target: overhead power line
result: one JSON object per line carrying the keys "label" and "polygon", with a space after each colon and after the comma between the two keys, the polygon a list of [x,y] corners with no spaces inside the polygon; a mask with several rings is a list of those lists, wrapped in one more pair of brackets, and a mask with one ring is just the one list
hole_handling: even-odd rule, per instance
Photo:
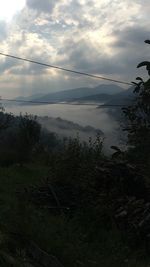
{"label": "overhead power line", "polygon": [[55,104],[68,105],[88,105],[88,106],[90,105],[97,106],[101,108],[114,107],[125,107],[129,105],[115,104],[103,104],[101,105],[97,103],[93,104],[95,103],[87,104],[89,103],[68,103],[58,102],[42,101],[36,101],[28,100],[12,99],[4,98],[0,98],[0,101],[13,102],[23,103],[38,104],[44,104],[55,105],[53,104],[57,105]]}
{"label": "overhead power line", "polygon": [[0,53],[0,55],[11,58],[19,60],[28,62],[36,64],[50,68],[57,69],[59,70],[68,72],[73,73],[80,75],[82,75],[97,79],[99,79],[113,82],[121,84],[130,85],[134,85],[131,83],[119,80],[109,78],[101,76],[90,74],[91,73],[82,72],[70,69],[64,68],[57,66],[52,65],[40,62],[33,60],[12,55],[3,53]]}

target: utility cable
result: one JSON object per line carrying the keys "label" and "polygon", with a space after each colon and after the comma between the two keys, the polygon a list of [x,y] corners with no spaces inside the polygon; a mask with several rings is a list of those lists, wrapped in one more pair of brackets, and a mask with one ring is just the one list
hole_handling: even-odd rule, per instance
{"label": "utility cable", "polygon": [[92,78],[104,80],[113,82],[127,85],[134,85],[131,83],[119,80],[108,78],[100,76],[99,76],[92,74],[84,72],[77,71],[75,70],[64,68],[57,66],[52,65],[40,62],[33,60],[12,55],[3,53],[0,52],[0,55],[11,58],[19,60],[28,62],[36,64],[50,68],[56,69],[68,72],[77,74],[87,76]]}

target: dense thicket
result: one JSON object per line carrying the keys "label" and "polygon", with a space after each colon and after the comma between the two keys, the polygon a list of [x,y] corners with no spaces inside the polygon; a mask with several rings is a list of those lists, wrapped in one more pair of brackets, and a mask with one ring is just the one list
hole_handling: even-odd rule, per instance
{"label": "dense thicket", "polygon": [[26,114],[26,115],[15,116],[6,113],[2,110],[0,113],[0,165],[7,166],[14,164],[21,164],[29,162],[33,162],[35,157],[38,158],[38,157],[42,158],[44,155],[46,159],[47,153],[51,152],[51,150],[60,145],[59,141],[55,133],[49,133],[46,129],[42,129],[35,116],[30,115]]}

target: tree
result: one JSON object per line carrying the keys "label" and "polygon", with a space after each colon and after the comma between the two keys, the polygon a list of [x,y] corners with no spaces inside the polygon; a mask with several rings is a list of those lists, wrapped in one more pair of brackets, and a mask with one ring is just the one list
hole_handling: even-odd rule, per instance
{"label": "tree", "polygon": [[13,116],[12,114],[4,113],[5,110],[4,109],[1,105],[0,107],[0,132],[3,130],[7,129],[10,125],[12,120]]}
{"label": "tree", "polygon": [[[130,155],[133,155],[134,159],[139,161],[143,163],[148,162],[150,159],[150,79],[148,78],[149,79],[145,81],[140,77],[136,77],[137,82],[133,82],[134,86],[135,84],[134,92],[136,95],[136,99],[133,105],[126,107],[128,108],[123,108],[123,111],[127,119],[128,123],[128,127],[124,129],[124,130],[128,132],[128,142]],[[149,61],[145,61],[140,63],[137,67],[138,68],[145,66],[148,72],[149,77],[150,75],[150,63]],[[146,40],[145,43],[150,44],[150,40]]]}
{"label": "tree", "polygon": [[40,124],[36,121],[36,117],[31,115],[26,114],[25,116],[20,115],[19,119],[18,132],[18,142],[19,158],[20,162],[24,162],[30,160],[30,157],[33,150],[36,145],[39,141],[40,138],[41,128]]}

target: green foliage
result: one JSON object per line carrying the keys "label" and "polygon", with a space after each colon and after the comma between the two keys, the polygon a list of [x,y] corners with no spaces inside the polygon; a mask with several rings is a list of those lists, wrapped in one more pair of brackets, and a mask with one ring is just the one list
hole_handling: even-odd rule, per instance
{"label": "green foliage", "polygon": [[[128,132],[128,143],[130,148],[129,150],[131,157],[133,154],[133,158],[135,161],[144,162],[149,161],[150,157],[149,151],[150,143],[150,79],[146,80],[148,81],[143,81],[143,79],[137,76],[136,80],[140,82],[132,83],[135,85],[134,92],[136,95],[136,99],[132,106],[126,107],[128,108],[123,108],[123,111],[128,121],[128,126],[124,130]],[[145,66],[146,66],[147,71],[150,76],[150,62],[146,61],[145,61],[136,66],[139,68]],[[150,43],[147,39],[145,43]]]}
{"label": "green foliage", "polygon": [[[94,189],[94,182],[95,184],[94,175],[96,166],[100,163],[100,160],[104,157],[102,153],[102,142],[101,137],[97,136],[96,140],[93,141],[90,137],[89,143],[81,142],[78,137],[74,139],[66,139],[59,150],[52,154],[49,163],[50,170],[49,177],[50,182],[52,182],[62,200],[62,205],[68,205],[74,208],[89,204],[89,200],[92,196],[92,191],[96,189]],[[81,195],[85,197],[82,198],[80,197]]]}
{"label": "green foliage", "polygon": [[0,132],[8,128],[10,125],[12,121],[13,116],[11,115],[13,114],[10,114],[4,113],[4,109],[0,107]]}
{"label": "green foliage", "polygon": [[[63,266],[70,267],[87,266],[85,267],[103,266],[107,267],[111,266],[118,267],[122,266],[135,267],[148,267],[148,260],[142,249],[139,249],[135,251],[131,250],[125,240],[123,240],[118,230],[114,227],[108,230],[104,225],[100,224],[101,216],[98,222],[95,217],[99,217],[104,206],[97,207],[96,212],[87,208],[81,213],[77,213],[69,219],[68,216],[54,215],[48,210],[37,207],[30,201],[21,194],[24,187],[28,188],[31,185],[39,185],[42,178],[47,175],[47,169],[38,165],[34,165],[26,167],[21,167],[0,168],[0,216],[1,220],[0,225],[0,229],[2,233],[0,243],[0,256],[2,251],[6,252],[5,254],[12,256],[16,260],[23,263],[19,266],[24,266],[23,260],[26,255],[26,250],[28,246],[28,242],[31,240],[37,244],[42,249],[48,253],[57,257]],[[6,260],[2,261],[2,257],[0,257],[1,266],[7,267]],[[15,192],[20,192],[19,196]],[[36,266],[34,262],[31,263]]]}
{"label": "green foliage", "polygon": [[2,111],[0,114],[1,131],[0,132],[0,148],[1,146],[0,155],[0,164],[3,165],[8,165],[16,163],[23,163],[31,160],[31,158],[32,154],[38,143],[40,138],[41,128],[35,117],[26,114],[25,116],[20,115],[19,117],[14,117],[13,115],[5,113]]}
{"label": "green foliage", "polygon": [[19,119],[18,130],[18,147],[15,149],[18,149],[19,156],[20,162],[23,162],[30,161],[31,154],[34,148],[39,141],[40,137],[41,126],[40,125],[36,120],[36,117],[31,115],[26,114],[25,116],[20,115]]}

